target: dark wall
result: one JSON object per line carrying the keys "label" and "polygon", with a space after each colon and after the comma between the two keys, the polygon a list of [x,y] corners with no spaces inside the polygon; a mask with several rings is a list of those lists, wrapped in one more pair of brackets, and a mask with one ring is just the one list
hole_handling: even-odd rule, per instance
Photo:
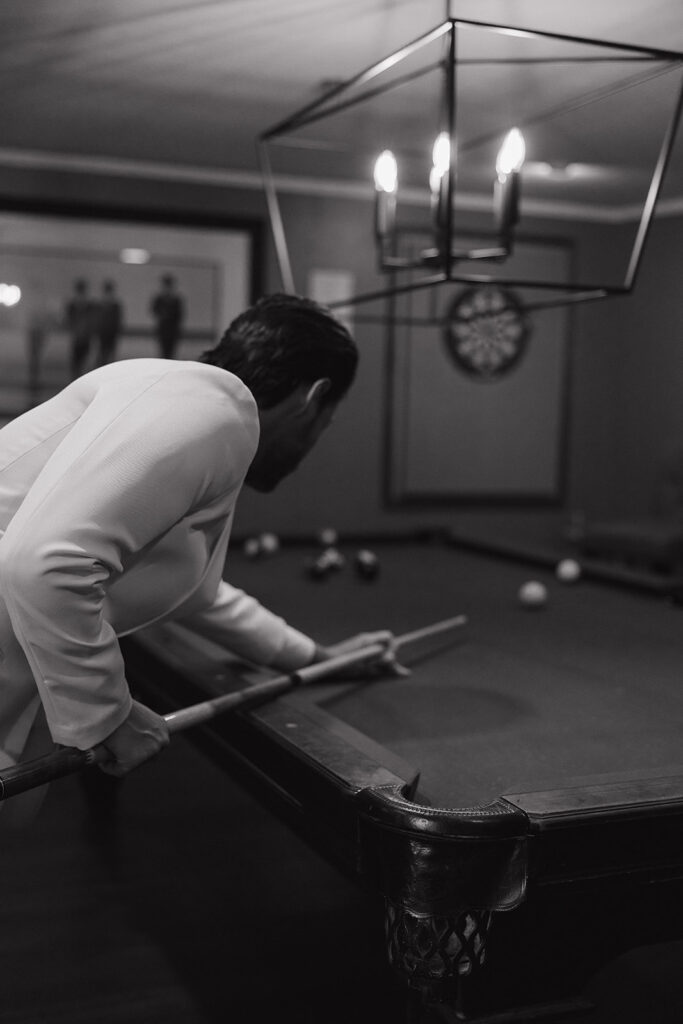
{"label": "dark wall", "polygon": [[[683,216],[655,221],[634,296],[588,304],[574,310],[571,331],[565,505],[592,516],[642,510],[649,502],[660,459],[683,439],[683,306],[679,294],[683,271],[683,251],[680,240]],[[267,498],[244,491],[235,529],[239,535],[270,528],[285,533],[304,533],[330,523],[347,532],[402,529],[411,524],[455,522],[459,510],[441,507],[412,510],[385,507],[383,491],[386,347],[386,331],[382,325],[358,322],[355,331],[363,359],[357,385],[342,407],[334,425],[300,471]],[[257,291],[268,292],[281,288],[266,220],[265,202],[260,190],[122,177],[0,169],[0,201],[5,208],[35,207],[49,210],[59,204],[141,210],[172,220],[185,215],[259,223],[263,227]],[[361,285],[369,276],[374,258],[368,226],[373,215],[370,201],[291,196],[283,200],[288,222],[294,225],[289,241],[303,281],[309,268],[352,269]],[[551,224],[531,223],[528,230],[567,238],[584,253],[599,252],[602,246],[623,246],[623,235],[617,228],[606,231],[568,221]]]}

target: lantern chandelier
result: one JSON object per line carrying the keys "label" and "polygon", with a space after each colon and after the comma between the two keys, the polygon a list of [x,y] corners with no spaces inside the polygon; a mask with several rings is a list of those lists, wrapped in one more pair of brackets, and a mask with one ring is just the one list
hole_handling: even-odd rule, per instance
{"label": "lantern chandelier", "polygon": [[[305,158],[307,176],[358,190],[358,181],[374,182],[374,220],[359,243],[376,247],[373,284],[336,304],[346,306],[450,282],[509,285],[529,290],[529,309],[627,294],[632,290],[671,154],[683,103],[683,54],[448,17],[444,22],[320,97],[260,135],[259,152],[270,221],[285,290],[300,291],[293,272],[281,196],[283,182],[291,184]],[[621,227],[617,256],[606,266],[590,254],[575,267],[571,279],[557,280],[536,268],[529,273],[514,253],[524,225],[555,217]]]}

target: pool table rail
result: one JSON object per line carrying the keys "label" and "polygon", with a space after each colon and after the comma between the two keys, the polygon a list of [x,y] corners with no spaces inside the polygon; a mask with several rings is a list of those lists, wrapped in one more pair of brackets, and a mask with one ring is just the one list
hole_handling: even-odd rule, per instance
{"label": "pool table rail", "polygon": [[677,879],[683,881],[683,777],[671,777],[635,780],[524,794],[507,794],[505,798],[528,816],[530,841],[528,870],[531,885],[604,886],[612,881],[629,885],[641,882],[646,886],[667,885]]}

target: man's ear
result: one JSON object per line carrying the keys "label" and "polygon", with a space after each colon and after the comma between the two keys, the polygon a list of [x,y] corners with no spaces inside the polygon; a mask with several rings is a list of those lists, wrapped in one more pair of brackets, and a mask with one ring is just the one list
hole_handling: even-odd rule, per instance
{"label": "man's ear", "polygon": [[324,402],[325,397],[331,389],[331,380],[328,378],[322,378],[315,381],[310,387],[304,399],[304,410],[312,409],[317,413]]}

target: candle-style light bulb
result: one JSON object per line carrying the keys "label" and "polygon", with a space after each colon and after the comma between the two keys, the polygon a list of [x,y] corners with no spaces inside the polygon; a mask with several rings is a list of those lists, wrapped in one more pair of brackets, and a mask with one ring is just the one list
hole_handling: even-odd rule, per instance
{"label": "candle-style light bulb", "polygon": [[434,142],[432,150],[432,166],[429,181],[431,196],[431,204],[438,233],[437,240],[438,245],[442,244],[441,234],[446,222],[448,176],[451,164],[451,143],[449,135],[446,131],[439,133]]}
{"label": "candle-style light bulb", "polygon": [[377,238],[382,240],[393,231],[395,220],[396,194],[398,185],[398,170],[396,158],[390,150],[384,150],[377,159],[374,166],[374,180],[376,193],[375,206],[375,230]]}
{"label": "candle-style light bulb", "polygon": [[523,165],[526,151],[524,138],[520,130],[515,127],[508,132],[497,155],[496,170],[499,179],[512,173],[520,171]]}
{"label": "candle-style light bulb", "polygon": [[515,127],[508,132],[498,153],[496,163],[497,179],[494,183],[494,211],[496,226],[505,247],[511,252],[512,229],[519,219],[519,179],[526,152],[524,138],[519,129]]}
{"label": "candle-style light bulb", "polygon": [[433,145],[432,156],[433,166],[432,170],[435,175],[438,174],[440,178],[447,172],[450,166],[451,154],[450,138],[447,132],[441,132],[437,137]]}
{"label": "candle-style light bulb", "polygon": [[374,179],[375,187],[378,192],[393,193],[397,192],[398,174],[397,162],[393,153],[389,150],[384,150],[376,160],[374,168]]}

